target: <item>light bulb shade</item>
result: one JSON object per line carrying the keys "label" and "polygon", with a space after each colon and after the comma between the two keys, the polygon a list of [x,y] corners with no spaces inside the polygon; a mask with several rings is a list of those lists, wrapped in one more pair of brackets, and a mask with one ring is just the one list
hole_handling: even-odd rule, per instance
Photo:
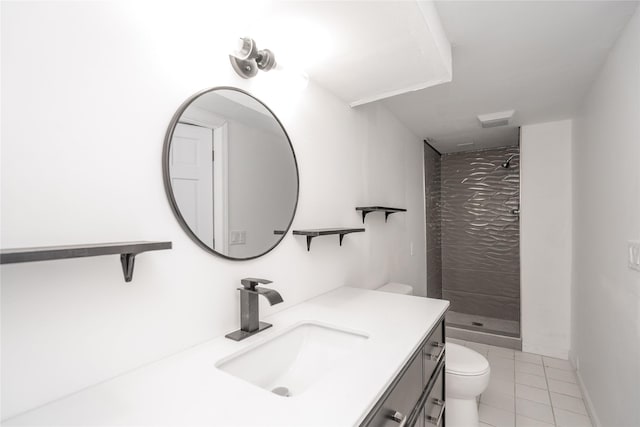
{"label": "light bulb shade", "polygon": [[231,55],[240,60],[244,60],[251,59],[256,57],[258,53],[256,45],[254,40],[248,37],[239,38],[236,48],[231,54]]}

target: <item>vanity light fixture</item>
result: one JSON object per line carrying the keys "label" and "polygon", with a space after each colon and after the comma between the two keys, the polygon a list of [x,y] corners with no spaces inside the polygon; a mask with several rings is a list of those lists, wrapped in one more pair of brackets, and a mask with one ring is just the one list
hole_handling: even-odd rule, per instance
{"label": "vanity light fixture", "polygon": [[256,43],[252,38],[244,37],[239,39],[237,48],[229,57],[233,68],[240,77],[247,79],[257,76],[258,70],[269,71],[277,67],[274,53],[268,49],[258,50]]}

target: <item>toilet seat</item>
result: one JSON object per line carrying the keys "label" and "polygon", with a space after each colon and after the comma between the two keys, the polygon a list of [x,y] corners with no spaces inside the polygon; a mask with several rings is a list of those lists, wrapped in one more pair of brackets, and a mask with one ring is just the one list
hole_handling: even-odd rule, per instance
{"label": "toilet seat", "polygon": [[445,369],[447,374],[461,376],[479,376],[487,374],[490,370],[489,364],[486,358],[475,351],[457,344],[451,343],[446,343],[446,362]]}

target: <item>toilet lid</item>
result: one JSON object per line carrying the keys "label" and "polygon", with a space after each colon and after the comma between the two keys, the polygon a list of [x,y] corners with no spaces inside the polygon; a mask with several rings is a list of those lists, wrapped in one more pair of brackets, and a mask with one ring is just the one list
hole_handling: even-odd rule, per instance
{"label": "toilet lid", "polygon": [[464,375],[469,376],[486,374],[489,370],[489,363],[486,358],[474,350],[452,343],[446,343],[446,372],[457,375]]}

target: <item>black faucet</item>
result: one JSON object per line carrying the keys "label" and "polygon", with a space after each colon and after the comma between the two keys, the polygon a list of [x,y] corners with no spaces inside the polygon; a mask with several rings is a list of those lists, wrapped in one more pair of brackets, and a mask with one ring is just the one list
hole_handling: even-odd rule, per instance
{"label": "black faucet", "polygon": [[230,339],[237,341],[245,339],[272,326],[271,324],[259,321],[258,295],[264,295],[271,305],[277,304],[283,302],[281,295],[275,290],[262,287],[256,287],[260,284],[266,284],[273,283],[269,280],[256,278],[246,278],[241,280],[242,288],[237,288],[241,293],[241,328],[224,336]]}

